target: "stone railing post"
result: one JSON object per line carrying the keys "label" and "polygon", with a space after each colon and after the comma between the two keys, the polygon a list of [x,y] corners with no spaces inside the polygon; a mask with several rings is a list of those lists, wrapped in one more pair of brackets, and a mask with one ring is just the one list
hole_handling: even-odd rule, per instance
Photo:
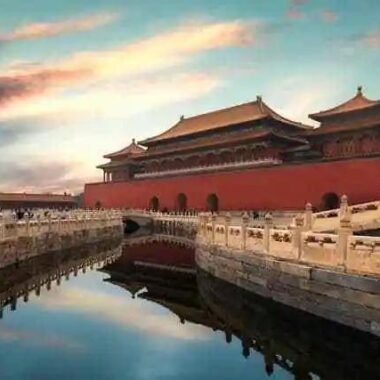
{"label": "stone railing post", "polygon": [[228,247],[229,229],[229,228],[231,221],[231,215],[228,211],[225,215],[225,246]]}
{"label": "stone railing post", "polygon": [[269,254],[270,246],[270,231],[273,225],[273,219],[271,214],[269,213],[268,212],[265,216],[264,230],[264,234],[263,238],[264,242],[264,248]]}
{"label": "stone railing post", "polygon": [[5,237],[5,222],[3,217],[1,215],[0,220],[0,240],[3,240]]}
{"label": "stone railing post", "polygon": [[340,200],[339,217],[341,221],[349,211],[348,202],[348,197],[345,195],[343,195]]}
{"label": "stone railing post", "polygon": [[215,234],[216,222],[217,214],[213,212],[212,214],[211,212],[211,216],[212,232],[212,244],[215,244]]}
{"label": "stone railing post", "polygon": [[347,196],[343,195],[341,199],[340,214],[339,212],[340,219],[340,223],[338,231],[337,252],[340,264],[345,271],[347,265],[348,243],[349,237],[351,236],[353,231],[351,221],[351,211],[348,206]]}
{"label": "stone railing post", "polygon": [[51,233],[52,231],[52,220],[50,212],[48,215],[48,232]]}
{"label": "stone railing post", "polygon": [[302,251],[302,231],[305,230],[305,224],[304,215],[300,214],[297,214],[294,220],[296,225],[292,226],[292,231],[293,239],[292,237],[293,245],[293,249],[295,253],[297,259],[299,260],[301,259]]}
{"label": "stone railing post", "polygon": [[31,236],[30,235],[30,220],[29,216],[26,216],[25,219],[25,232],[27,237]]}
{"label": "stone railing post", "polygon": [[304,222],[305,230],[309,231],[312,230],[313,222],[313,212],[311,203],[307,203],[305,207],[305,215]]}
{"label": "stone railing post", "polygon": [[247,233],[247,229],[249,222],[249,216],[247,212],[244,212],[242,215],[242,242],[241,247],[244,251],[246,248]]}

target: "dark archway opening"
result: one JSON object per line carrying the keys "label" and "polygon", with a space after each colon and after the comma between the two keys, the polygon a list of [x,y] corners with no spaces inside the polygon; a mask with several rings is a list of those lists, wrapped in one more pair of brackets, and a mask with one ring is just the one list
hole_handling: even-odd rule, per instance
{"label": "dark archway opening", "polygon": [[138,230],[140,227],[138,223],[128,218],[123,218],[124,234],[130,234]]}
{"label": "dark archway opening", "polygon": [[186,211],[187,209],[187,196],[183,193],[179,193],[177,197],[177,207],[176,207],[178,211]]}
{"label": "dark archway opening", "polygon": [[335,209],[339,208],[340,204],[340,200],[338,195],[337,194],[333,192],[329,192],[329,193],[324,194],[322,198],[322,206],[323,210],[328,210]]}
{"label": "dark archway opening", "polygon": [[152,197],[149,203],[149,209],[156,212],[159,211],[159,200],[157,196],[153,196],[155,197]]}
{"label": "dark archway opening", "polygon": [[219,200],[216,194],[212,193],[214,194],[209,194],[207,198],[207,210],[213,212],[217,212],[219,208]]}

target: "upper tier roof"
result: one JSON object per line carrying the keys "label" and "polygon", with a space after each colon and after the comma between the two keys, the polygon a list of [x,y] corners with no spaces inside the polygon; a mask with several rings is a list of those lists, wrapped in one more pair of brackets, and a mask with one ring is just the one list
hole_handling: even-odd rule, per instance
{"label": "upper tier roof", "polygon": [[332,116],[346,113],[354,111],[365,110],[369,109],[375,106],[380,106],[380,100],[375,101],[367,98],[363,95],[362,87],[359,85],[356,95],[352,98],[345,102],[333,108],[323,111],[309,115],[310,118],[321,122],[324,118]]}
{"label": "upper tier roof", "polygon": [[257,97],[256,101],[214,111],[193,117],[187,118],[182,117],[174,126],[161,134],[151,138],[141,141],[140,144],[145,145],[149,145],[152,143],[184,136],[196,134],[206,131],[223,128],[233,125],[270,118],[292,127],[307,129],[311,127],[287,119],[278,114],[269,107],[262,101],[261,97]]}
{"label": "upper tier roof", "polygon": [[104,155],[104,158],[109,158],[111,159],[117,157],[123,157],[132,156],[143,153],[146,150],[137,144],[136,145],[135,139],[133,139],[131,144],[124,148],[120,150],[110,154]]}

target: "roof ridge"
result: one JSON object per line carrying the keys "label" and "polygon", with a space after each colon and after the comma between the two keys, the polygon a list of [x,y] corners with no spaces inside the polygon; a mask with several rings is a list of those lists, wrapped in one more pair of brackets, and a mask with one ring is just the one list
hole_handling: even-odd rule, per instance
{"label": "roof ridge", "polygon": [[151,141],[158,138],[163,135],[166,134],[174,129],[184,122],[198,119],[210,115],[219,113],[223,111],[229,111],[235,108],[238,108],[244,106],[253,105],[258,102],[256,101],[250,101],[224,108],[220,108],[216,110],[203,112],[203,113],[195,115],[188,117],[183,116],[185,115],[181,115],[180,119],[171,127],[161,133],[146,139],[138,141],[140,142],[138,143],[144,145],[144,143]]}
{"label": "roof ridge", "polygon": [[205,112],[201,114],[194,115],[187,118],[185,117],[181,120],[190,120],[203,117],[204,116],[213,114],[218,113],[222,111],[228,111],[232,109],[241,107],[242,106],[254,105],[255,104],[259,102],[257,101],[248,101],[250,102],[246,102],[231,106],[223,108],[220,108],[216,110]]}
{"label": "roof ridge", "polygon": [[281,115],[275,111],[270,107],[263,101],[262,100],[262,105],[265,107],[267,112],[273,117],[280,120],[280,121],[284,121],[287,122],[304,129],[313,129],[313,127],[309,125],[294,121]]}

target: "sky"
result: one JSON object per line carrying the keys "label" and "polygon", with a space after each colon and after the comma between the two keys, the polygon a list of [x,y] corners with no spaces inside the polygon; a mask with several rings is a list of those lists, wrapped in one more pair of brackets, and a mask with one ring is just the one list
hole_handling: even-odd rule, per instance
{"label": "sky", "polygon": [[135,138],[139,141],[164,131],[176,123],[181,115],[189,116],[253,100],[260,94],[267,104],[288,118],[312,124],[307,115],[336,105],[355,95],[357,86],[362,84],[366,97],[380,100],[380,2],[376,0],[159,0],[32,0],[0,0],[0,191],[81,193],[84,183],[101,181],[102,173],[95,166],[105,162],[103,155],[121,149]]}

